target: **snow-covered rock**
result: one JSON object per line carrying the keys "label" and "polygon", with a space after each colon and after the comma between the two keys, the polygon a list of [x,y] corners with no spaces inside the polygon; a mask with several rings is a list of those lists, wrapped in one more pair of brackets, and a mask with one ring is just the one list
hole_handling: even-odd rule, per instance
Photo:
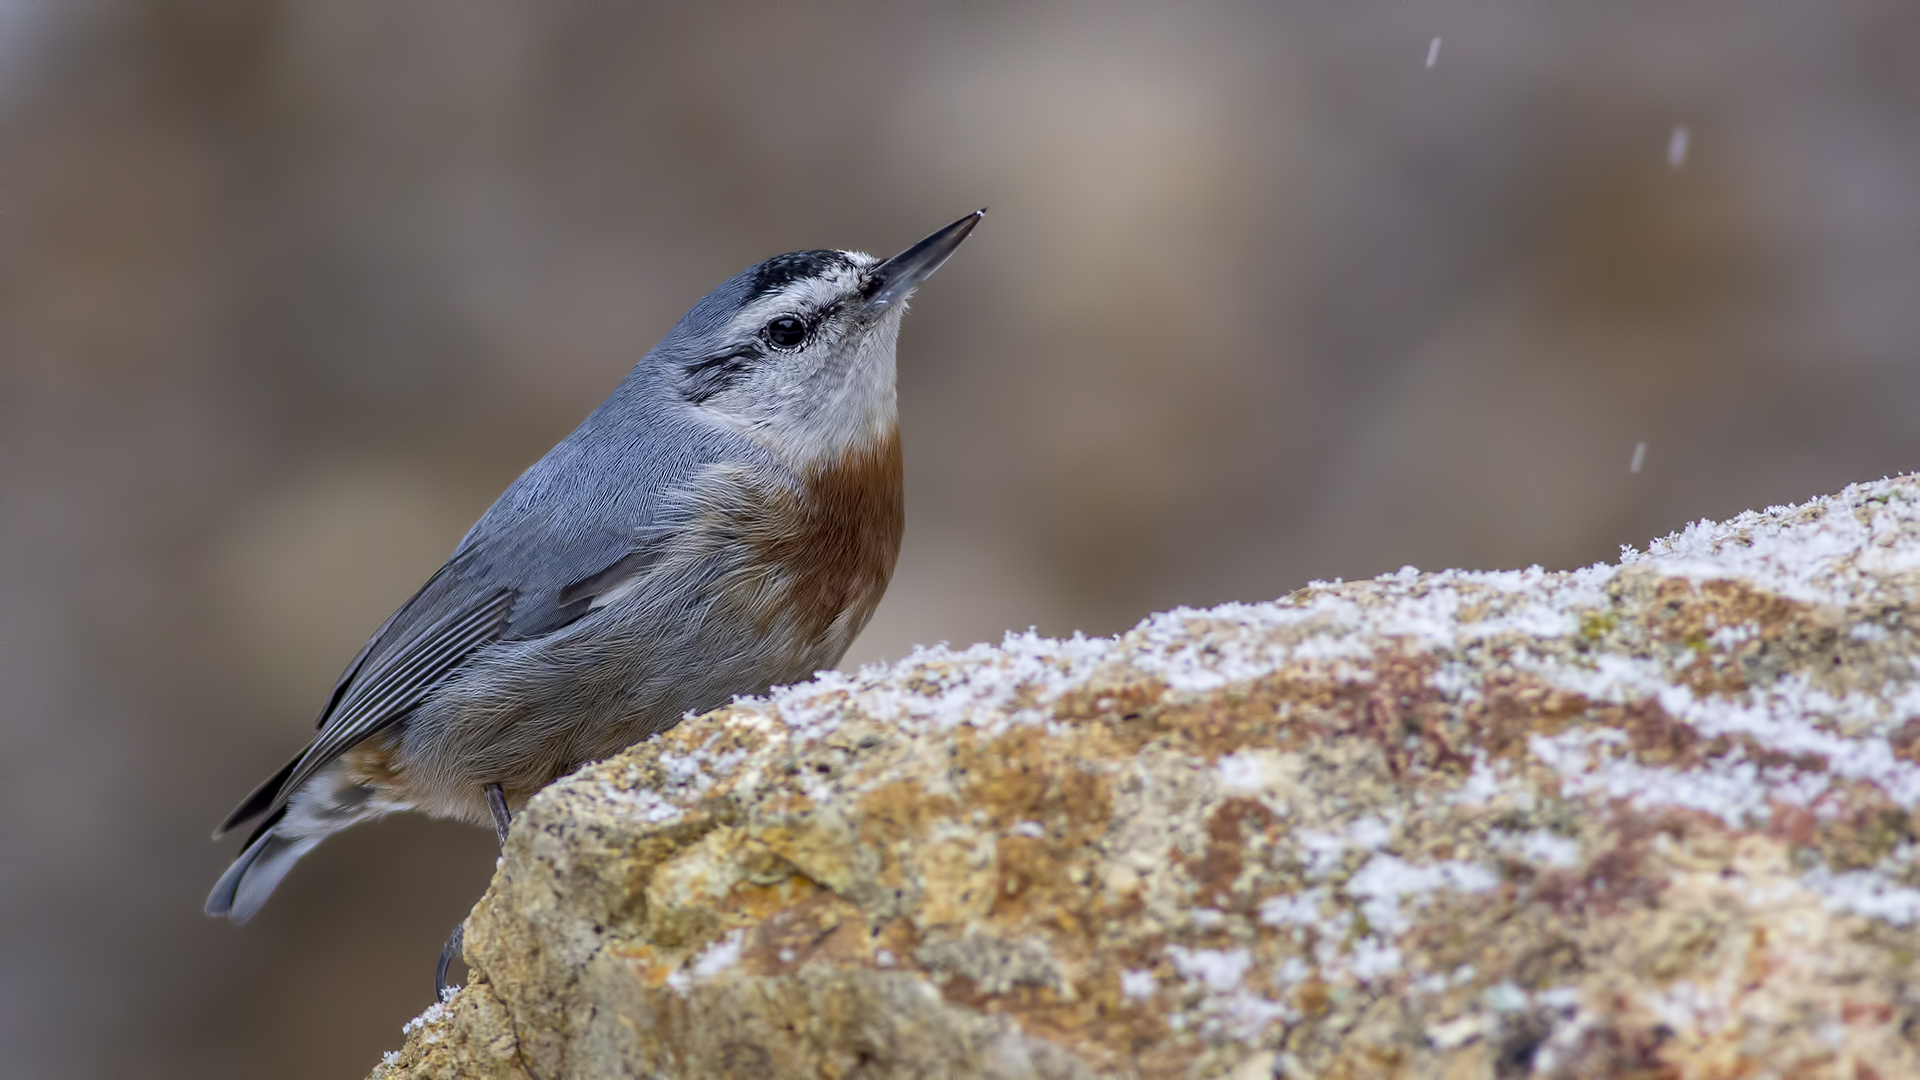
{"label": "snow-covered rock", "polygon": [[1361,583],[1318,583],[1276,602],[1157,614],[1115,640],[1010,635],[1001,645],[923,649],[895,664],[822,677],[697,719],[550,787],[515,824],[500,871],[468,924],[472,984],[421,1020],[375,1077],[1080,1076],[1920,1076],[1920,477],[1908,476],[1681,532],[1611,564],[1570,571],[1400,573]]}

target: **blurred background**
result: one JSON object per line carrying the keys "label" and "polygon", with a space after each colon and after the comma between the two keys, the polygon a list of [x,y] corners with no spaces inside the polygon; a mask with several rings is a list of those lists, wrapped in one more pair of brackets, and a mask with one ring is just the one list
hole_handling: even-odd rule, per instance
{"label": "blurred background", "polygon": [[244,931],[201,917],[201,901],[236,846],[205,839],[213,822],[300,746],[337,671],[509,480],[575,424],[688,305],[739,268],[784,249],[831,246],[889,253],[981,204],[993,213],[916,302],[900,344],[910,526],[894,587],[848,664],[898,657],[918,642],[995,640],[1007,629],[1114,634],[1156,608],[1276,597],[1311,580],[1419,568],[1585,565],[1682,526],[1920,466],[1920,5],[834,5],[275,1],[139,4],[0,4],[4,270],[0,712],[0,1073],[8,1077],[357,1077],[428,1003],[434,956],[492,871],[487,832],[406,817],[325,844]]}

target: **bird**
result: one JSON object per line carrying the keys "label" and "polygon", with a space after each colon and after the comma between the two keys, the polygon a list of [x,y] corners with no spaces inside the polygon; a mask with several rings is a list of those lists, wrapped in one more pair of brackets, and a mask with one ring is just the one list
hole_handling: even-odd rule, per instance
{"label": "bird", "polygon": [[[493,827],[503,846],[514,813],[548,783],[739,696],[759,694],[836,664],[872,615],[890,580],[904,532],[903,467],[896,398],[896,341],[908,297],[957,250],[986,212],[963,217],[886,260],[850,250],[804,250],[776,256],[737,274],[695,304],[574,431],[517,478],[471,528],[444,564],[372,634],[338,679],[306,748],[250,793],[214,832],[217,838],[257,819],[249,839],[207,898],[205,914],[243,924],[255,915],[298,860],[332,833],[403,809]],[[460,948],[457,930],[435,980],[444,991],[447,957]]]}

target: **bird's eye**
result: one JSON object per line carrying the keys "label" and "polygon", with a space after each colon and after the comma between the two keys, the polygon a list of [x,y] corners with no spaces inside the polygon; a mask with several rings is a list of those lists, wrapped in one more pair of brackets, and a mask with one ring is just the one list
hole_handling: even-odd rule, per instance
{"label": "bird's eye", "polygon": [[767,341],[777,349],[790,349],[798,347],[807,337],[807,324],[794,315],[781,315],[768,323],[764,330],[764,335]]}

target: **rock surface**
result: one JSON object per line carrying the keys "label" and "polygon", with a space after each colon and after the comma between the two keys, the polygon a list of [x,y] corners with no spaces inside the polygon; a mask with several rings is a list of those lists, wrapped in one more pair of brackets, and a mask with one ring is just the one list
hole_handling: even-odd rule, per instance
{"label": "rock surface", "polygon": [[1920,1077],[1920,477],[1907,476],[1719,524],[1702,522],[1613,564],[1567,572],[1401,573],[1366,582],[1316,584],[1276,602],[1157,614],[1118,639],[1010,637],[1000,646],[923,649],[901,662],[799,685],[701,717],[549,788],[522,815],[466,937],[472,984],[419,1019],[374,1077],[1446,1077]]}

